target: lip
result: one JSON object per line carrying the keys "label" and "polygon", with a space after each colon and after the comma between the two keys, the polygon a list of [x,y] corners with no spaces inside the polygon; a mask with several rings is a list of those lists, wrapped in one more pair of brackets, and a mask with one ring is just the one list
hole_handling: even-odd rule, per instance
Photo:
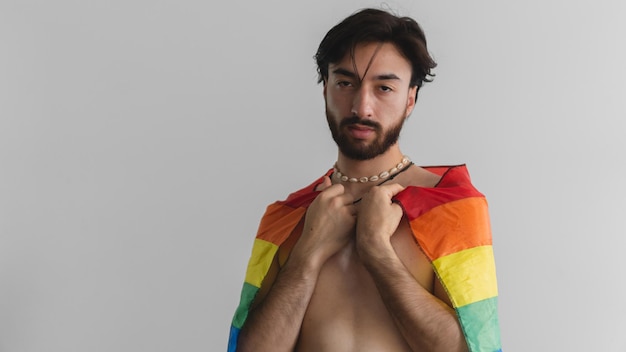
{"label": "lip", "polygon": [[360,139],[366,139],[370,137],[371,135],[375,133],[375,130],[371,127],[358,124],[357,124],[347,126],[350,135],[355,138]]}

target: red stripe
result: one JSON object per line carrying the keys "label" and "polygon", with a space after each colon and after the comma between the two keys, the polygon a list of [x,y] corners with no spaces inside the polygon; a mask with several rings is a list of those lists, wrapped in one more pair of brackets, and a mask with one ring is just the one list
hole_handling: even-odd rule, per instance
{"label": "red stripe", "polygon": [[439,205],[470,197],[485,197],[477,190],[473,186],[465,165],[459,165],[450,167],[426,167],[427,170],[443,174],[439,183],[433,188],[429,188],[410,186],[395,196],[395,200],[399,201],[410,221],[417,218],[426,212]]}
{"label": "red stripe", "polygon": [[[308,207],[312,202],[315,198],[319,192],[315,191],[315,188],[324,181],[322,176],[308,186],[289,195],[286,200],[279,202],[280,203],[294,208],[303,207]],[[333,170],[331,169],[323,176],[329,176],[332,174]]]}

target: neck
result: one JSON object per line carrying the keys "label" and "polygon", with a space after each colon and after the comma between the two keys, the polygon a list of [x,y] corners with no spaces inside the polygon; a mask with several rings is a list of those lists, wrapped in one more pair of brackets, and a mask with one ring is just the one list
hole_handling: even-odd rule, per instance
{"label": "neck", "polygon": [[402,160],[403,154],[396,146],[395,148],[391,148],[386,152],[372,159],[366,160],[356,160],[348,158],[340,152],[339,152],[337,160],[337,166],[341,171],[344,174],[348,176],[357,178],[366,177],[379,174],[384,171],[388,171],[396,165]]}
{"label": "neck", "polygon": [[[346,192],[352,194],[356,200],[355,203],[359,201],[363,194],[369,190],[373,186],[384,183],[393,179],[397,175],[410,167],[411,162],[407,159],[408,163],[403,163],[404,156],[397,147],[375,158],[363,161],[350,159],[339,153],[338,159],[335,165],[335,172],[331,179],[333,183],[341,183],[345,188]],[[389,175],[376,180],[367,181],[359,179],[383,174],[381,173],[388,173]],[[347,180],[344,176],[344,182],[339,178],[340,174],[349,178],[353,178],[352,182]],[[398,164],[402,164],[399,169]]]}

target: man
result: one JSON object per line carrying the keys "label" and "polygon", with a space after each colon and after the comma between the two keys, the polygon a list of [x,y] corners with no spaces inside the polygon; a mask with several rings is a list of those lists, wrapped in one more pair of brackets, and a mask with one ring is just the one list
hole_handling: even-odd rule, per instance
{"label": "man", "polygon": [[471,184],[464,165],[424,168],[414,165],[400,150],[398,139],[402,125],[414,108],[418,91],[435,65],[427,50],[424,34],[415,21],[378,10],[366,9],[352,15],[330,30],[319,46],[316,58],[326,104],[326,115],[333,138],[339,147],[335,167],[311,185],[270,206],[261,222],[248,268],[240,305],[235,315],[229,343],[229,351],[481,351],[500,351],[497,317],[497,292],[486,200]]}

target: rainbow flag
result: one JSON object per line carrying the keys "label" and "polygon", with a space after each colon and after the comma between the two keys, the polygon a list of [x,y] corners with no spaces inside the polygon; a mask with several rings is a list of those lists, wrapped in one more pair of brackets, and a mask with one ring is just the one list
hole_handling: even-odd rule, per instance
{"label": "rainbow flag", "polygon": [[[473,187],[465,165],[424,167],[428,170],[442,176],[438,184],[433,188],[408,187],[394,197],[403,209],[415,238],[430,261],[437,276],[448,294],[459,319],[470,352],[490,352],[501,351],[497,304],[497,284],[487,203],[485,197]],[[315,188],[323,179],[319,178],[312,184],[292,194],[285,201],[278,201],[268,206],[262,219],[254,242],[238,307],[233,318],[228,345],[228,352],[235,352],[239,333],[247,317],[250,306],[264,279],[279,248],[284,245],[289,246],[294,244],[285,242],[306,212],[307,208],[317,195]],[[326,175],[330,175],[333,170],[329,170]]]}

